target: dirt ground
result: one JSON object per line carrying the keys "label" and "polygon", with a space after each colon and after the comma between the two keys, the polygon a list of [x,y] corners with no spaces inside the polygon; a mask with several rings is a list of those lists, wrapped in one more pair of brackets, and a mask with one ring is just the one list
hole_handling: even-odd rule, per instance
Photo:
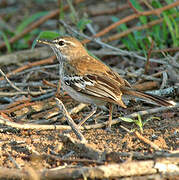
{"label": "dirt ground", "polygon": [[[26,94],[16,94],[8,96],[7,100],[1,100],[0,111],[1,115],[0,134],[0,168],[21,169],[26,168],[30,171],[29,167],[34,170],[49,169],[60,167],[92,167],[108,164],[142,160],[155,160],[155,156],[159,153],[177,154],[179,150],[179,108],[162,110],[162,112],[150,113],[141,116],[143,122],[148,120],[143,126],[143,133],[135,123],[120,121],[112,126],[111,131],[107,130],[105,124],[100,128],[92,127],[88,129],[82,129],[81,131],[90,147],[86,152],[81,146],[76,145],[73,141],[78,139],[72,130],[57,129],[49,130],[48,126],[69,126],[62,112],[57,106],[55,100],[55,96],[61,99],[68,111],[69,111],[80,104],[69,97],[65,92],[63,93],[57,88],[58,78],[58,68],[56,59],[51,61],[50,65],[57,65],[51,68],[36,66],[40,69],[33,69],[34,65],[10,77],[11,82],[15,83],[24,83],[24,88],[22,84],[18,86],[27,92],[32,91],[38,92],[48,91],[50,95],[43,98],[40,94],[40,101],[37,95],[33,96]],[[135,59],[131,62],[129,57],[122,58],[118,56],[100,55],[101,60],[116,70],[122,69],[123,77],[132,83],[140,82],[150,82],[139,77],[135,77],[128,75],[140,69],[144,69],[145,63]],[[15,1],[8,1],[10,7],[15,7],[19,10],[11,16],[8,22],[12,27],[19,23],[23,18],[22,14],[28,15],[41,10],[52,10],[56,9],[55,3],[48,1],[46,5],[37,3],[32,7],[31,3],[22,1],[15,5]],[[113,116],[113,120],[137,112],[159,107],[134,100],[128,103],[128,108],[125,109],[115,106]],[[110,24],[110,15],[105,14],[100,16],[95,14],[94,9],[94,1],[85,2],[82,7],[78,6],[82,10],[78,14],[86,12],[90,14],[93,21],[97,26],[96,30],[101,29]],[[84,127],[98,124],[102,124],[108,120],[109,114],[107,108],[103,109],[99,108],[94,116],[87,121],[83,126]],[[6,74],[20,67],[24,67],[29,63],[34,63],[46,58],[31,58],[27,63],[26,59],[14,64],[10,63],[0,64],[1,68]],[[92,107],[89,105],[82,108],[76,113],[70,115],[77,124],[92,111]],[[117,1],[99,1],[95,7],[97,13],[104,9],[115,8]],[[169,77],[166,88],[177,86],[174,92],[170,93],[167,98],[179,102],[179,98],[178,83],[171,82]],[[0,88],[2,92],[12,93],[16,92],[13,88],[9,87],[1,78]],[[149,75],[165,70],[165,65],[158,66],[157,63],[153,63]],[[48,29],[49,30],[54,28],[56,19],[51,19],[47,23],[42,25],[41,29]],[[23,128],[23,124],[47,125],[46,129]],[[88,46],[95,50],[99,47],[93,43]],[[25,83],[40,83],[43,85],[29,85],[25,86]],[[160,89],[161,81],[156,84],[154,89]],[[130,13],[130,11],[124,11],[121,18]],[[7,7],[6,3],[0,2],[1,6]],[[14,127],[18,124],[22,126],[19,128]],[[2,17],[7,15],[1,11]],[[2,56],[5,56],[6,52],[4,49]],[[142,136],[137,136],[136,131]],[[99,154],[103,154],[100,160]],[[175,160],[178,161],[178,154]],[[2,121],[3,118],[8,121]],[[67,138],[70,135],[71,140]],[[150,145],[151,141],[154,145]],[[29,43],[31,45],[32,39]],[[50,82],[50,84],[44,81]]]}
{"label": "dirt ground", "polygon": [[[10,168],[16,168],[16,162],[20,167],[31,166],[40,168],[53,168],[66,165],[89,165],[88,162],[75,162],[75,159],[93,159],[93,156],[87,155],[87,153],[75,146],[70,142],[63,139],[60,135],[66,131],[60,130],[22,130],[4,125],[1,125],[1,131],[0,135],[1,139],[0,166]],[[122,121],[112,126],[111,131],[107,131],[106,127],[96,129],[84,130],[81,131],[88,142],[95,150],[105,153],[105,160],[101,162],[117,162],[115,163],[123,162],[130,157],[127,156],[131,154],[132,159],[151,159],[144,156],[155,154],[156,150],[147,143],[138,138],[135,134],[127,132],[123,127],[124,127],[130,130],[140,129],[133,123],[128,123]],[[179,126],[178,116],[179,110],[171,111],[163,113],[155,113],[154,116],[160,118],[148,121],[144,126],[142,136],[151,141],[164,152],[177,152],[178,148],[178,124]],[[99,115],[95,117],[95,123],[93,117],[86,122],[84,126],[88,124],[95,125],[93,124],[107,121],[108,117],[108,111],[99,110],[97,113]],[[72,115],[72,118],[78,120],[90,112],[90,106],[85,108],[82,112]],[[67,124],[62,116],[62,118],[57,120],[53,124]],[[114,118],[118,117],[121,109],[116,108],[114,114]],[[72,132],[70,132],[70,136],[75,139],[77,139],[76,135]],[[139,153],[141,157],[132,156],[133,153]],[[16,123],[20,123],[23,127],[23,123],[29,123],[16,120]],[[151,115],[148,115],[141,118],[144,119],[151,117]],[[117,153],[129,153],[123,156]],[[55,161],[51,156],[56,156]],[[11,119],[18,119],[16,116]],[[75,102],[69,98],[69,101]],[[43,112],[44,118],[45,116],[45,112]],[[126,113],[131,110],[126,110]],[[37,114],[42,112],[36,112]],[[51,157],[54,160],[50,160]]]}

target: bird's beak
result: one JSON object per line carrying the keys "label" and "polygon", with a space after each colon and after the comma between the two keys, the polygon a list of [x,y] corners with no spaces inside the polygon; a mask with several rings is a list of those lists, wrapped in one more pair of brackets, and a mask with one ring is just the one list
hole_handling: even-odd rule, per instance
{"label": "bird's beak", "polygon": [[38,43],[49,45],[53,45],[55,43],[51,40],[37,40]]}

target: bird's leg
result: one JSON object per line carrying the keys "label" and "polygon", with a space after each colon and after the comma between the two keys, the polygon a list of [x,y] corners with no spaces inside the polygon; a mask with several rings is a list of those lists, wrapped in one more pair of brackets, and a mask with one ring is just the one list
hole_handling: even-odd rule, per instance
{"label": "bird's leg", "polygon": [[111,131],[112,118],[113,108],[113,104],[111,103],[109,103],[109,118],[108,123],[107,130]]}
{"label": "bird's leg", "polygon": [[85,117],[82,121],[79,122],[78,127],[78,128],[84,124],[89,118],[95,114],[97,110],[97,106],[96,105],[92,105],[92,110],[89,115]]}

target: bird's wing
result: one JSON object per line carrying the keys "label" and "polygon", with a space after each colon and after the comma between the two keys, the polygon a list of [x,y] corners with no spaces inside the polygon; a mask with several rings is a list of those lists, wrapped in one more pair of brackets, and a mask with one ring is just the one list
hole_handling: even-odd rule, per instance
{"label": "bird's wing", "polygon": [[125,86],[130,86],[129,83],[122,78],[115,72],[112,70],[107,66],[101,62],[90,56],[85,56],[71,63],[69,68],[66,69],[70,69],[67,74],[69,75],[64,78],[65,83],[79,92],[94,97],[103,99],[104,101],[111,102],[118,104],[123,107],[126,107],[122,101],[121,97],[122,95],[122,91],[121,93],[120,87]]}
{"label": "bird's wing", "polygon": [[92,97],[97,98],[107,102],[110,102],[118,104],[123,107],[125,108],[126,107],[122,101],[121,99],[122,93],[120,90],[119,86],[110,79],[107,77],[101,77],[97,75],[88,75],[82,76],[75,75],[71,76],[68,76],[64,77],[64,83],[79,92],[83,94],[85,94],[89,96],[94,96]]}
{"label": "bird's wing", "polygon": [[83,56],[78,60],[74,61],[73,66],[75,68],[79,75],[95,75],[102,78],[103,77],[105,78],[103,79],[109,80],[110,83],[112,79],[113,84],[115,84],[119,87],[122,86],[131,87],[129,83],[124,79],[116,72],[114,71],[109,67],[99,60],[96,59],[90,56]]}

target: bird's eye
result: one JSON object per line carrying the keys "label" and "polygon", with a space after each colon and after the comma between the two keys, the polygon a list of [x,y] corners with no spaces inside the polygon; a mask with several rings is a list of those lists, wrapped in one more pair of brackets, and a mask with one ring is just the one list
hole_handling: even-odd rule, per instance
{"label": "bird's eye", "polygon": [[65,44],[64,41],[62,41],[62,40],[57,43],[61,46],[63,46]]}

